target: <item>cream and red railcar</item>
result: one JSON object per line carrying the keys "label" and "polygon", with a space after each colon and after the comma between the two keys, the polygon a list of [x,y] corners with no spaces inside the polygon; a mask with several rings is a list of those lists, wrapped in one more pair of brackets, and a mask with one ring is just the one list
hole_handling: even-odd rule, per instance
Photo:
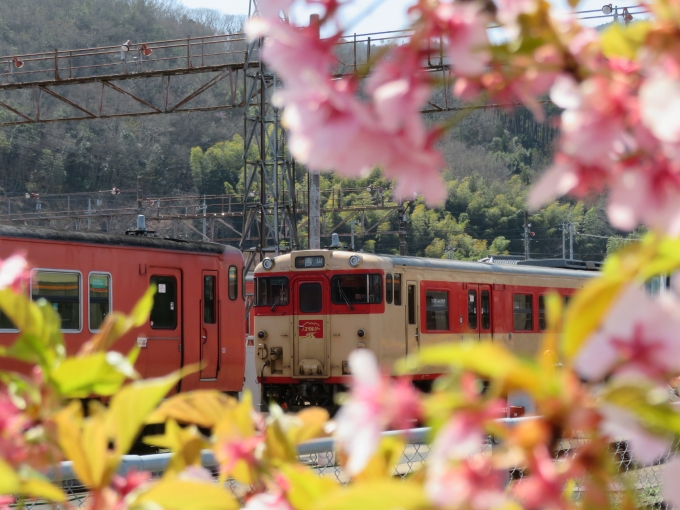
{"label": "cream and red railcar", "polygon": [[[253,307],[256,367],[262,390],[263,403],[274,401],[291,410],[310,405],[333,407],[335,393],[343,390],[349,379],[347,361],[350,352],[360,347],[374,351],[382,366],[389,367],[398,359],[423,347],[441,342],[488,338],[502,343],[518,353],[531,354],[537,350],[545,324],[544,301],[549,291],[556,291],[567,299],[592,276],[592,272],[519,265],[507,265],[323,250],[295,252],[262,261],[255,270],[255,303]],[[426,389],[439,374],[430,370],[415,375],[414,383]]]}

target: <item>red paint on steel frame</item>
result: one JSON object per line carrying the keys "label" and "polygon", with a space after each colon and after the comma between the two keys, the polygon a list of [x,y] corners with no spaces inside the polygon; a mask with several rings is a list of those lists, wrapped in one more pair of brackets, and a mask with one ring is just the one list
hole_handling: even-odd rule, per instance
{"label": "red paint on steel frame", "polygon": [[[468,326],[468,291],[479,285],[487,287],[491,295],[491,331],[496,334],[519,332],[528,333],[540,333],[539,324],[539,296],[546,296],[552,292],[556,292],[563,297],[569,297],[578,289],[534,286],[504,285],[499,290],[492,285],[469,282],[454,282],[423,280],[420,285],[420,322],[423,333],[434,334],[443,334],[448,333],[461,334],[474,332],[478,329],[470,330]],[[428,291],[435,291],[446,292],[448,297],[449,329],[445,330],[427,330],[427,318],[426,295]],[[514,330],[513,302],[515,294],[532,296],[532,329],[520,330]],[[478,312],[477,316],[478,326],[480,317]],[[476,295],[478,305],[480,296]]]}
{"label": "red paint on steel frame", "polygon": [[[25,253],[30,265],[37,270],[77,272],[80,276],[80,330],[63,332],[68,354],[74,354],[93,334],[89,326],[90,320],[89,275],[93,272],[111,275],[109,290],[113,310],[128,313],[150,285],[152,277],[161,278],[170,308],[176,308],[176,323],[165,324],[163,329],[153,328],[149,322],[119,340],[113,349],[126,354],[135,344],[143,345],[135,367],[143,377],[161,376],[187,365],[200,362],[202,358],[213,369],[204,371],[203,380],[198,372],[189,375],[181,381],[181,390],[208,389],[237,392],[242,390],[245,364],[245,346],[244,301],[240,286],[234,300],[227,294],[229,268],[235,265],[240,276],[243,268],[243,256],[237,249],[205,243],[186,243],[162,240],[145,241],[135,236],[119,236],[8,227],[0,227],[0,258],[5,258],[17,252]],[[205,275],[216,277],[216,296],[211,297],[204,289]],[[9,345],[17,338],[18,333],[0,330],[0,344]],[[0,359],[0,368],[17,370],[19,365],[14,360]],[[214,298],[213,318],[204,309],[206,296],[209,302]],[[176,284],[176,300],[170,297],[172,283]],[[216,334],[218,338],[207,338],[206,329]],[[190,251],[195,245],[203,251]],[[206,328],[206,322],[217,327]],[[27,284],[26,293],[32,292]]]}

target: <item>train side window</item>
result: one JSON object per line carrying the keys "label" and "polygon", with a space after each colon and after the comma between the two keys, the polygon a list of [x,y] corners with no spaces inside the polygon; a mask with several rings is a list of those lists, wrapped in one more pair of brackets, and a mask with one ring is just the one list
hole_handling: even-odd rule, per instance
{"label": "train side window", "polygon": [[402,306],[402,297],[401,274],[395,272],[394,276],[393,291],[394,297],[393,301],[395,306]]}
{"label": "train side window", "polygon": [[229,266],[228,277],[228,292],[230,300],[236,300],[238,295],[238,281],[237,274],[238,274],[236,266]]}
{"label": "train side window", "polygon": [[477,329],[477,294],[476,290],[468,290],[468,325],[469,329]]}
{"label": "train side window", "polygon": [[299,288],[299,309],[301,313],[319,313],[322,309],[322,287],[320,283],[302,283]]}
{"label": "train side window", "polygon": [[155,284],[157,288],[152,309],[150,316],[150,325],[152,329],[163,329],[174,330],[177,326],[177,286],[176,279],[171,276],[161,276],[153,275],[150,279],[151,284]]}
{"label": "train side window", "polygon": [[408,305],[408,317],[409,325],[416,325],[415,298],[415,285],[408,285],[407,295]]}
{"label": "train side window", "polygon": [[101,273],[90,273],[88,278],[89,306],[89,327],[91,331],[95,331],[100,328],[105,318],[111,311],[110,275]]}
{"label": "train side window", "polygon": [[386,277],[386,302],[387,304],[391,304],[393,300],[393,278],[391,274],[387,274]]}
{"label": "train side window", "polygon": [[[448,291],[442,291],[426,290],[426,326],[428,331],[449,331],[449,326]],[[476,311],[475,313],[475,323],[476,321]]]}
{"label": "train side window", "polygon": [[514,323],[514,330],[519,331],[529,331],[533,330],[533,310],[532,295],[528,294],[514,294],[513,301]]}
{"label": "train side window", "polygon": [[334,304],[378,304],[382,302],[382,276],[375,274],[349,274],[345,275],[336,275],[331,278],[331,299]]}
{"label": "train side window", "polygon": [[[204,324],[216,324],[216,306],[215,308],[216,301],[215,297],[216,279],[213,275],[204,276],[203,283],[203,302]],[[232,265],[233,270],[237,269],[233,266]],[[230,269],[230,275],[231,273],[231,267]]]}
{"label": "train side window", "polygon": [[80,273],[74,272],[62,272],[38,270],[31,277],[31,295],[33,300],[44,299],[51,303],[55,311],[61,316],[61,329],[65,331],[81,331],[80,310],[81,301],[80,282]]}
{"label": "train side window", "polygon": [[484,331],[490,329],[491,316],[490,305],[490,295],[488,290],[481,290],[481,327]]}
{"label": "train side window", "polygon": [[563,304],[565,308],[568,307],[571,297],[570,295],[566,295],[564,296],[563,297]]}
{"label": "train side window", "polygon": [[538,300],[539,322],[539,331],[544,331],[547,327],[545,307],[545,295],[539,295]]}

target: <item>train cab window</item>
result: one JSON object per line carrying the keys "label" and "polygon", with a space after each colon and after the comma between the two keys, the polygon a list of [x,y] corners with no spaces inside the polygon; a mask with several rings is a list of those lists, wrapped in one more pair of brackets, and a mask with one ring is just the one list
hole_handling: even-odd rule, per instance
{"label": "train cab window", "polygon": [[[426,290],[426,326],[428,331],[449,331],[449,326],[448,291],[442,291]],[[475,323],[476,321],[476,311],[475,313]]]}
{"label": "train cab window", "polygon": [[111,311],[110,278],[109,274],[103,274],[91,273],[89,276],[88,289],[89,287],[89,327],[91,331],[95,331],[99,329],[105,318]]}
{"label": "train cab window", "polygon": [[[215,297],[216,280],[215,276],[209,275],[203,277],[203,302],[204,324],[216,324],[216,295]],[[232,268],[236,269],[233,265]],[[230,275],[231,273],[231,267],[230,269]]]}
{"label": "train cab window", "polygon": [[238,285],[237,270],[236,266],[230,266],[228,273],[228,292],[230,300],[236,300],[238,295]]}
{"label": "train cab window", "polygon": [[174,330],[177,326],[177,286],[176,279],[171,276],[163,276],[153,275],[150,279],[151,285],[155,284],[157,288],[150,316],[150,325],[152,329],[163,329]]}
{"label": "train cab window", "polygon": [[299,285],[299,309],[300,313],[319,313],[322,309],[322,287],[320,283],[304,283]]}
{"label": "train cab window", "polygon": [[334,304],[377,304],[382,302],[382,276],[375,274],[353,274],[349,275],[337,275],[332,277],[331,282],[331,299]]}
{"label": "train cab window", "polygon": [[287,277],[268,277],[264,278],[255,278],[255,284],[256,288],[255,297],[255,306],[268,306],[272,308],[288,305],[289,301],[289,281]]}
{"label": "train cab window", "polygon": [[409,325],[416,325],[415,296],[415,285],[408,285],[407,295],[408,305],[407,303],[408,309],[408,319]]}
{"label": "train cab window", "polygon": [[477,290],[468,290],[468,325],[469,329],[477,329]]}
{"label": "train cab window", "polygon": [[488,290],[481,290],[481,330],[489,330],[490,328],[491,317],[490,304],[490,295]]}
{"label": "train cab window", "polygon": [[393,300],[393,278],[391,274],[387,274],[386,277],[386,302],[387,304],[391,304]]}
{"label": "train cab window", "polygon": [[31,295],[33,300],[44,299],[51,303],[54,309],[61,318],[61,329],[65,331],[77,331],[81,330],[80,313],[81,294],[80,289],[80,274],[74,272],[40,271],[34,273],[31,280]]}
{"label": "train cab window", "polygon": [[394,297],[393,301],[395,306],[402,306],[402,295],[401,274],[395,272],[394,276],[393,291]]}
{"label": "train cab window", "polygon": [[528,331],[533,330],[533,314],[532,295],[519,294],[515,294],[513,300],[514,326],[514,331]]}
{"label": "train cab window", "polygon": [[545,304],[545,295],[539,295],[538,300],[539,322],[539,330],[544,331],[547,327],[546,317]]}

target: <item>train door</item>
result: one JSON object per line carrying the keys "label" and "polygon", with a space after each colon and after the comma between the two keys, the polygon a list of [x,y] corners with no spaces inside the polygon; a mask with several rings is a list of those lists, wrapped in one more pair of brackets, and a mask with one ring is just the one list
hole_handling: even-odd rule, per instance
{"label": "train door", "polygon": [[491,319],[492,315],[491,304],[491,286],[482,284],[468,284],[466,300],[467,302],[467,328],[468,332],[473,334],[480,339],[488,339],[492,338],[492,323]]}
{"label": "train door", "polygon": [[182,310],[182,298],[183,294],[182,279],[182,274],[179,269],[155,267],[149,267],[150,283],[157,287],[149,322],[143,326],[143,331],[138,334],[138,343],[145,347],[146,366],[144,372],[145,377],[156,377],[166,375],[179,368],[182,364],[183,333]]}
{"label": "train door", "polygon": [[293,329],[294,341],[294,364],[292,368],[293,376],[299,378],[314,378],[327,377],[330,372],[329,328],[327,322],[328,295],[329,290],[327,281],[323,278],[296,280],[293,287],[294,313]]}
{"label": "train door", "polygon": [[407,355],[417,353],[419,348],[420,343],[418,323],[419,322],[418,303],[419,302],[418,293],[417,282],[413,281],[407,281],[407,302],[406,325],[406,337],[407,341],[406,350]]}
{"label": "train door", "polygon": [[200,380],[216,380],[219,367],[219,309],[220,305],[218,287],[218,272],[213,270],[204,270],[202,273],[202,296],[200,310],[201,321],[200,328],[200,361],[206,365],[200,370]]}

